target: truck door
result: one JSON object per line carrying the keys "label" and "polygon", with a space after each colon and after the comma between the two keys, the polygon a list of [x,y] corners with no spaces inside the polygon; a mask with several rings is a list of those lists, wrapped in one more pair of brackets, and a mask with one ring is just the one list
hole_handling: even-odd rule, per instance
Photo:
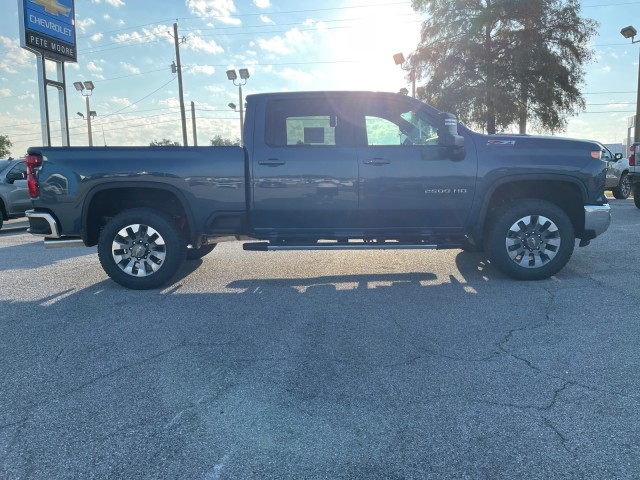
{"label": "truck door", "polygon": [[278,231],[278,235],[283,236],[287,229],[298,234],[303,230],[315,230],[334,231],[352,226],[358,212],[357,180],[358,168],[356,148],[353,141],[353,124],[348,120],[346,105],[323,98],[290,97],[267,101],[265,107],[265,138],[254,141],[252,161],[252,222],[255,230]]}
{"label": "truck door", "polygon": [[365,228],[421,229],[447,229],[463,227],[471,208],[475,189],[477,169],[475,153],[468,150],[463,158],[452,155],[452,149],[438,144],[438,118],[430,116],[420,104],[402,96],[374,98],[362,105],[362,131],[358,153],[360,168],[359,178],[361,218]]}

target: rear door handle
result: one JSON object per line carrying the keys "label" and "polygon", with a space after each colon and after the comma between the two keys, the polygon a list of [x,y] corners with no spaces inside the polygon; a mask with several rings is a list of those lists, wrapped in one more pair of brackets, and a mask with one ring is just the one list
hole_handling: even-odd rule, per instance
{"label": "rear door handle", "polygon": [[259,165],[270,166],[268,167],[280,166],[286,164],[286,162],[275,158],[270,158],[270,159],[259,161]]}
{"label": "rear door handle", "polygon": [[386,165],[391,163],[390,161],[383,158],[372,158],[374,159],[369,159],[363,162],[367,165]]}

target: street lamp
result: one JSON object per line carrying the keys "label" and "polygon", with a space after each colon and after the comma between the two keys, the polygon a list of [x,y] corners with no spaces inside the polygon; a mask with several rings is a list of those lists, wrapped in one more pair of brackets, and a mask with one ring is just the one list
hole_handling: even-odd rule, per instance
{"label": "street lamp", "polygon": [[[86,116],[88,131],[89,147],[93,146],[92,134],[91,125],[91,120],[92,116],[96,116],[96,112],[90,110],[90,102],[89,98],[92,94],[95,87],[92,81],[86,81],[84,82],[74,82],[73,84],[76,90],[80,92],[84,96],[86,100]],[[78,112],[83,118],[84,116]],[[89,93],[85,93],[86,90]]]}
{"label": "street lamp", "polygon": [[[241,68],[237,73],[235,69],[226,70],[226,73],[228,80],[232,81],[234,85],[238,86],[239,90],[239,102],[240,124],[240,134],[241,146],[245,145],[244,144],[243,135],[243,124],[244,120],[243,115],[243,101],[242,86],[246,84],[250,76],[247,68]],[[238,81],[238,72],[240,77],[241,81]],[[231,107],[232,103],[227,106]],[[233,108],[235,111],[235,104]]]}
{"label": "street lamp", "polygon": [[[639,65],[638,78],[637,93],[636,110],[636,114],[634,120],[634,142],[640,142],[640,124],[639,126],[640,118],[640,53],[639,56]],[[632,26],[627,26],[620,31],[624,38],[631,39],[632,44],[640,42],[640,40],[635,41],[635,37],[637,34],[637,30]]]}
{"label": "street lamp", "polygon": [[402,70],[410,72],[410,78],[412,85],[412,97],[415,98],[416,94],[416,76],[415,67],[406,68],[403,66],[405,62],[405,56],[401,53],[396,53],[393,57],[395,64],[401,66]]}

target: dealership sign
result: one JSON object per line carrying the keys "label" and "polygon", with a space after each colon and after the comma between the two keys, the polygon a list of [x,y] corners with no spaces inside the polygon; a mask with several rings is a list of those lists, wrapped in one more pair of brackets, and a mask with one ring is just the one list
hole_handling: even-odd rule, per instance
{"label": "dealership sign", "polygon": [[20,18],[21,46],[50,59],[63,62],[77,60],[75,21],[74,0],[18,0],[20,8]]}

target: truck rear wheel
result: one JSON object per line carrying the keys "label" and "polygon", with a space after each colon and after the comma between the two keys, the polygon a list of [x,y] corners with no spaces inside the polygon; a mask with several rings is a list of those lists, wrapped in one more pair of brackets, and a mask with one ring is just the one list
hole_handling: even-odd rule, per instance
{"label": "truck rear wheel", "polygon": [[127,288],[140,290],[157,288],[167,283],[178,271],[184,263],[187,249],[184,236],[174,221],[163,213],[148,208],[140,208],[125,211],[115,216],[106,224],[101,233],[98,244],[98,256],[104,271],[117,283]]}
{"label": "truck rear wheel", "polygon": [[640,184],[636,184],[634,190],[634,203],[637,208],[640,209]]}
{"label": "truck rear wheel", "polygon": [[536,199],[521,199],[497,213],[489,228],[488,237],[489,241],[485,243],[490,259],[498,269],[510,277],[523,280],[538,280],[547,278],[559,272],[571,258],[575,244],[575,235],[572,222],[564,211],[552,203]]}

